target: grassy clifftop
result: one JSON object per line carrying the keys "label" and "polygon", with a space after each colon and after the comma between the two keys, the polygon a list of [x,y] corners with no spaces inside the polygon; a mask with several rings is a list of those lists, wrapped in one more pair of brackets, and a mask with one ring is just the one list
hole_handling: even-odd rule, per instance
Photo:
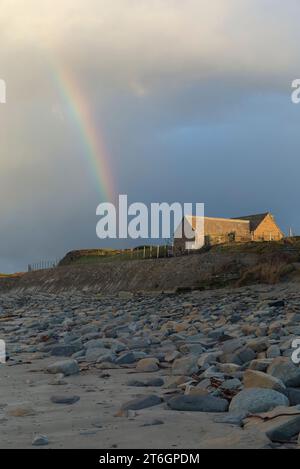
{"label": "grassy clifftop", "polygon": [[[137,259],[131,258],[120,262],[117,254],[113,256],[103,256],[86,263],[85,255],[67,265],[61,265],[57,268],[41,271],[31,272],[15,278],[7,277],[0,278],[0,291],[15,289],[21,292],[32,291],[45,291],[49,292],[77,290],[82,290],[88,293],[116,293],[120,291],[157,291],[193,289],[208,289],[226,287],[234,287],[253,284],[273,284],[283,281],[300,281],[300,237],[276,242],[270,242],[239,244],[234,243],[206,248],[199,252],[178,257],[166,258]],[[86,254],[85,250],[80,252]]]}

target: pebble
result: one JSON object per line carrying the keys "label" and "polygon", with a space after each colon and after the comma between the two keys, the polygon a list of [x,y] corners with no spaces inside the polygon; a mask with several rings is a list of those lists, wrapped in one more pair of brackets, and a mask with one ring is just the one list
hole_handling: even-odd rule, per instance
{"label": "pebble", "polygon": [[162,420],[158,419],[152,419],[150,420],[149,420],[145,422],[140,426],[142,427],[146,427],[151,426],[162,425],[165,423]]}
{"label": "pebble", "polygon": [[50,399],[52,403],[70,405],[72,405],[80,400],[80,397],[75,395],[70,396],[64,395],[52,395]]}
{"label": "pebble", "polygon": [[68,376],[78,374],[80,370],[79,369],[78,363],[75,359],[71,359],[69,360],[59,361],[52,364],[48,366],[47,370],[49,373],[56,374],[62,373],[64,376]]}
{"label": "pebble", "polygon": [[160,387],[164,385],[164,381],[163,379],[158,377],[159,378],[154,378],[146,380],[135,380],[135,379],[127,381],[127,386],[140,387]]}
{"label": "pebble", "polygon": [[204,396],[192,395],[184,395],[182,396],[177,396],[172,398],[168,401],[168,405],[172,410],[183,411],[209,412],[226,412],[228,409],[228,404],[227,400],[208,395]]}
{"label": "pebble", "polygon": [[162,401],[161,398],[156,395],[148,395],[146,396],[142,396],[138,398],[132,400],[122,405],[121,410],[138,410],[146,408],[155,406],[161,404]]}
{"label": "pebble", "polygon": [[45,446],[49,444],[49,441],[47,436],[43,435],[38,435],[36,436],[35,436],[32,442],[32,446]]}

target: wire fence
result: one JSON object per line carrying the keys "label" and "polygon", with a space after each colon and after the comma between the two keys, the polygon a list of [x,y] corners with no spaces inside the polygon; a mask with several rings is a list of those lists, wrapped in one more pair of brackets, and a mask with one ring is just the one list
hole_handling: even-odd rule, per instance
{"label": "wire fence", "polygon": [[28,264],[28,272],[38,271],[52,269],[56,268],[59,264],[61,265],[84,264],[104,262],[116,262],[120,261],[154,259],[158,259],[172,257],[174,256],[174,250],[173,245],[161,245],[153,246],[139,246],[138,248],[107,252],[104,256],[103,250],[99,250],[99,255],[96,250],[87,251],[81,251],[78,255],[64,259],[65,261],[60,259],[52,260],[43,260],[33,263]]}
{"label": "wire fence", "polygon": [[173,246],[165,245],[159,245],[155,246],[145,246],[138,248],[133,249],[128,252],[129,251],[123,254],[132,259],[157,259],[161,258],[172,257],[173,255]]}
{"label": "wire fence", "polygon": [[56,268],[58,265],[60,260],[58,259],[54,260],[41,260],[41,261],[29,264],[28,265],[28,272],[44,270]]}
{"label": "wire fence", "polygon": [[164,258],[173,257],[173,246],[163,245],[158,245],[156,246],[141,246],[137,248],[131,249],[127,249],[116,251],[106,252],[104,255],[103,252],[99,255],[93,251],[89,254],[85,253],[67,260],[67,262],[63,261],[64,265],[77,264],[115,262],[135,260],[158,259]]}

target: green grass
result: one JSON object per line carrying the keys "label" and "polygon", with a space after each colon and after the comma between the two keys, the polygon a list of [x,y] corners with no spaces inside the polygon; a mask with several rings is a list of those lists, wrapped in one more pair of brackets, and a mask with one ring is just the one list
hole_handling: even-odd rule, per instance
{"label": "green grass", "polygon": [[119,262],[135,260],[151,259],[162,258],[167,257],[167,246],[160,246],[159,253],[157,246],[153,246],[151,250],[151,246],[145,246],[141,246],[131,250],[126,250],[112,254],[108,250],[105,255],[94,255],[82,256],[71,263],[74,264],[93,264],[113,262]]}
{"label": "green grass", "polygon": [[259,242],[237,243],[231,243],[216,245],[212,247],[215,251],[224,252],[224,251],[228,252],[237,253],[237,252],[248,253],[264,254],[280,252],[284,252],[289,249],[300,250],[300,240],[296,238],[291,238],[278,241],[263,241]]}

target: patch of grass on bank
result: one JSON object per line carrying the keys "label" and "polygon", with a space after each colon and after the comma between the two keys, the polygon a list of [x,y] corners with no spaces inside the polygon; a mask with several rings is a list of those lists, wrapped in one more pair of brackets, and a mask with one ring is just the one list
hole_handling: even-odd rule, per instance
{"label": "patch of grass on bank", "polygon": [[168,246],[164,245],[159,247],[155,246],[141,246],[136,248],[132,250],[125,250],[120,252],[110,253],[109,251],[104,255],[83,255],[74,260],[71,264],[92,264],[114,262],[120,262],[134,260],[165,258],[168,256]]}

